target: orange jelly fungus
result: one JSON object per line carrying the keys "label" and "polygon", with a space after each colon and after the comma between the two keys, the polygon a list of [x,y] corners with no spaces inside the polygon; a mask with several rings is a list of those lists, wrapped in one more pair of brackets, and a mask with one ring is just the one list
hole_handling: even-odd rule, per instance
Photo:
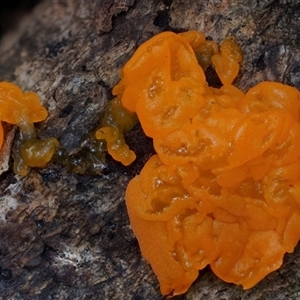
{"label": "orange jelly fungus", "polygon": [[0,82],[0,120],[12,124],[19,124],[25,121],[33,123],[45,120],[48,114],[46,109],[41,105],[40,100],[37,94],[33,92],[27,92],[23,93],[19,87],[14,84],[7,82]]}
{"label": "orange jelly fungus", "polygon": [[[162,294],[172,296],[186,292],[198,275],[199,271],[209,264],[215,274],[225,281],[243,285],[245,289],[251,288],[268,274],[280,267],[285,253],[292,252],[300,237],[300,126],[299,122],[300,100],[299,91],[292,87],[274,82],[263,82],[253,87],[245,94],[231,84],[238,72],[242,55],[240,49],[232,39],[226,39],[222,44],[220,50],[214,42],[206,40],[200,32],[193,31],[179,34],[168,32],[161,33],[140,46],[122,70],[122,78],[113,91],[128,110],[136,113],[146,134],[153,138],[156,153],[146,164],[140,174],[129,183],[126,193],[126,203],[132,228],[138,240],[143,255],[151,265],[159,280]],[[203,70],[212,63],[224,86],[219,89],[208,86]]]}
{"label": "orange jelly fungus", "polygon": [[16,174],[23,176],[27,174],[27,166],[38,167],[44,167],[50,160],[58,143],[56,139],[50,138],[43,141],[36,139],[36,135],[33,123],[45,120],[48,114],[46,109],[41,105],[40,100],[37,94],[33,92],[27,92],[23,93],[21,89],[14,84],[7,82],[0,82],[0,149],[2,146],[4,137],[3,132],[2,121],[12,124],[16,124],[20,130],[20,137],[16,143],[17,145],[13,152],[14,162],[14,170]]}

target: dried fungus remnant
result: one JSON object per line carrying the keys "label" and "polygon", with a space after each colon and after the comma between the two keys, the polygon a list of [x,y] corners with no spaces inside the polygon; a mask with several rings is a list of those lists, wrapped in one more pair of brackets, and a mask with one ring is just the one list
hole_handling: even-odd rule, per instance
{"label": "dried fungus remnant", "polygon": [[[135,154],[129,148],[125,141],[124,136],[137,122],[135,114],[130,112],[121,105],[120,101],[116,98],[109,102],[106,108],[105,112],[98,129],[89,133],[83,139],[84,147],[80,152],[74,155],[68,155],[65,150],[61,147],[57,139],[53,137],[48,138],[44,140],[38,140],[33,123],[42,121],[46,119],[48,115],[47,110],[41,105],[40,100],[37,94],[33,92],[29,92],[23,93],[20,88],[13,84],[8,82],[0,82],[0,121],[16,125],[20,128],[13,148],[14,168],[14,172],[19,175],[23,176],[27,175],[28,167],[35,167],[44,168],[51,160],[60,163],[76,173],[84,174],[86,173],[101,174],[105,168],[105,154],[107,150],[115,159],[126,165],[130,164],[135,158]],[[2,123],[0,123],[0,149],[4,140],[4,133]],[[10,151],[11,142],[8,148],[5,143],[6,158]]]}
{"label": "dried fungus remnant", "polygon": [[[129,183],[126,193],[126,203],[132,228],[138,240],[143,255],[150,263],[159,280],[162,294],[172,296],[186,292],[198,275],[199,271],[209,264],[216,275],[225,281],[243,285],[247,289],[253,286],[271,272],[279,268],[285,252],[292,252],[300,237],[300,164],[300,126],[299,122],[300,96],[298,89],[275,82],[263,82],[252,88],[245,94],[231,83],[238,73],[242,52],[232,39],[225,40],[219,48],[213,41],[207,41],[201,33],[193,31],[180,34],[165,32],[154,37],[139,47],[133,56],[123,68],[121,80],[112,91],[129,111],[136,112],[142,127],[147,135],[153,138],[156,154],[147,162],[140,174]],[[224,86],[219,89],[208,86],[203,69],[212,63]]]}

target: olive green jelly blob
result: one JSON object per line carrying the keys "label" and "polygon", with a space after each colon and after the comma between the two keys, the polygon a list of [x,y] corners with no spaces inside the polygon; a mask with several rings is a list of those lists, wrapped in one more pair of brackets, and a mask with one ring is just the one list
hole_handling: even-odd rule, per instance
{"label": "olive green jelly blob", "polygon": [[28,172],[28,167],[45,167],[52,157],[56,150],[59,145],[57,139],[53,138],[49,138],[44,140],[40,140],[36,138],[35,130],[31,130],[30,133],[22,131],[22,128],[20,128],[20,132],[15,140],[15,143],[13,149],[14,168],[14,172],[18,175],[22,176],[26,176]]}

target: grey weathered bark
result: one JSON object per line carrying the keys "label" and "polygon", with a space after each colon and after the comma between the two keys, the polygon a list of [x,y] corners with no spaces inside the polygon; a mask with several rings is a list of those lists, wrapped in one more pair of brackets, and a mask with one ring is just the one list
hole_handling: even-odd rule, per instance
{"label": "grey weathered bark", "polygon": [[[91,1],[57,0],[44,0],[28,15],[21,21],[17,30],[4,36],[0,45],[0,80],[14,81],[24,89],[38,92],[49,112],[49,119],[37,127],[39,138],[55,136],[70,153],[78,149],[82,135],[96,126],[100,113],[111,96],[110,91],[119,78],[119,70],[140,44],[157,33],[168,29],[177,31],[195,29],[219,42],[226,36],[233,35],[243,49],[244,57],[242,70],[237,81],[238,86],[245,90],[262,80],[274,80],[300,87],[300,55],[298,34],[300,30],[300,5],[290,1],[286,4],[277,0],[253,1],[204,0],[198,1],[166,0],[162,1],[106,0]],[[158,283],[148,264],[141,257],[137,243],[130,229],[123,199],[126,184],[140,169],[152,152],[151,141],[144,137],[142,131],[137,127],[126,136],[130,146],[137,152],[138,160],[129,168],[122,167],[108,158],[109,174],[105,176],[83,176],[72,174],[62,167],[52,164],[45,169],[33,169],[25,179],[12,174],[11,167],[1,175],[0,188],[0,299],[161,299]],[[295,253],[286,255],[282,268],[268,276],[254,288],[244,291],[239,287],[222,282],[207,269],[201,272],[200,277],[187,294],[177,298],[185,299],[300,299],[300,248]]]}

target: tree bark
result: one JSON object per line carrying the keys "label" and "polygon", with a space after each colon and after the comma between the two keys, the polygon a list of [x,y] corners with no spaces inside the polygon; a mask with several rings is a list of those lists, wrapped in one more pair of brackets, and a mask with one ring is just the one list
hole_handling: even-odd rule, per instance
{"label": "tree bark", "polygon": [[[69,153],[75,153],[80,147],[80,138],[96,126],[107,101],[112,98],[111,89],[118,82],[120,69],[139,45],[154,35],[164,30],[180,31],[192,29],[198,30],[219,42],[227,36],[233,36],[242,47],[244,55],[241,73],[236,83],[243,91],[263,80],[279,81],[300,88],[300,44],[298,36],[300,29],[300,5],[290,0],[287,4],[277,0],[253,1],[229,0],[166,0],[162,1],[122,0],[73,1],[69,0],[43,0],[21,20],[17,29],[3,36],[0,46],[0,80],[15,82],[25,90],[37,91],[49,112],[49,119],[37,126],[38,137],[43,138],[55,136]],[[144,136],[140,128],[136,127],[126,137],[130,146],[137,154],[137,160],[129,167],[124,167],[107,157],[109,173],[104,176],[83,176],[74,174],[56,164],[50,164],[46,169],[32,169],[26,178],[21,178],[13,174],[11,161],[4,167],[0,183],[0,299],[162,299],[156,278],[148,264],[141,257],[137,242],[130,228],[124,202],[124,191],[129,180],[136,175],[153,152],[151,141]],[[189,292],[177,299],[300,299],[300,250],[298,246],[293,254],[286,255],[282,268],[268,276],[254,288],[244,291],[241,287],[222,282],[207,269],[203,270]]]}

